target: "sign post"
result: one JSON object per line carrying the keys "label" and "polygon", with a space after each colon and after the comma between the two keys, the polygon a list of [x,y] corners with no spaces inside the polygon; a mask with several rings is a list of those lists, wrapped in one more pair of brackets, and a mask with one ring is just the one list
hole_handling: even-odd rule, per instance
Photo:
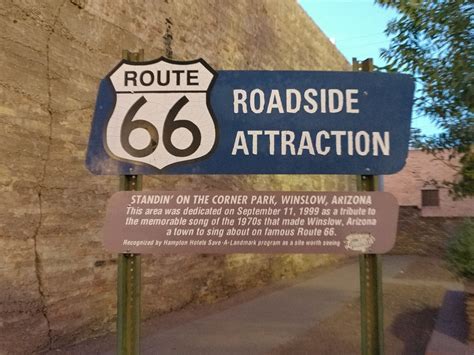
{"label": "sign post", "polygon": [[[118,354],[139,354],[139,346],[141,307],[141,259],[140,255],[128,253],[124,254],[118,254],[118,271],[117,294],[117,344]],[[142,190],[142,175],[120,175],[120,191],[138,191]],[[135,62],[139,62],[144,60],[144,50],[133,53],[123,49],[122,55],[123,59]]]}
{"label": "sign post", "polygon": [[[359,256],[360,274],[361,321],[361,353],[364,355],[383,354],[383,302],[382,279],[382,267],[380,254],[362,254]],[[358,191],[378,191],[378,178],[373,175],[361,175],[358,180]],[[353,57],[353,71],[364,71],[369,72],[373,71],[373,60],[369,58],[360,63]]]}

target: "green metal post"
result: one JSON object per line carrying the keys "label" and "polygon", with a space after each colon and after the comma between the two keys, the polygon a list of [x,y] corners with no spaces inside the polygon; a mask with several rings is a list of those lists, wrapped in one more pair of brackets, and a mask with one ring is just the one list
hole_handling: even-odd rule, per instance
{"label": "green metal post", "polygon": [[[381,256],[374,254],[364,254],[359,256],[360,274],[361,321],[361,354],[368,355],[383,354],[384,351],[383,346],[384,341],[383,336],[383,303],[382,280],[382,273]],[[378,179],[372,175],[363,175],[358,178],[358,191],[378,191]],[[353,57],[353,71],[373,71],[373,63],[372,59],[367,59],[360,63]]]}
{"label": "green metal post", "polygon": [[[141,311],[141,257],[137,254],[119,254],[118,259],[117,303],[117,353],[121,355],[132,355],[139,354],[140,321]],[[142,188],[142,176],[138,175],[125,175],[120,177],[120,191],[140,191]],[[132,53],[124,49],[122,56],[125,59],[138,62],[144,60],[144,51],[142,50],[136,53]]]}

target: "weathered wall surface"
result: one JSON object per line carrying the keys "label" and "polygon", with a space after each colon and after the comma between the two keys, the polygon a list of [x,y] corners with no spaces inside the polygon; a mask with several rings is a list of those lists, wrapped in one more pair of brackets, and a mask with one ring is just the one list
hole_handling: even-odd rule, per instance
{"label": "weathered wall surface", "polygon": [[[288,0],[162,0],[150,1],[106,0],[102,1],[82,0],[5,0],[0,3],[1,36],[0,78],[0,353],[22,353],[56,347],[114,329],[116,257],[102,250],[100,232],[107,198],[119,188],[117,177],[93,177],[84,167],[84,158],[98,82],[120,59],[122,49],[138,50],[145,47],[145,57],[151,59],[165,54],[182,60],[204,57],[215,69],[295,69],[350,70],[348,63],[294,1]],[[143,275],[143,311],[145,316],[178,309],[192,302],[210,302],[236,291],[304,271],[328,260],[327,256],[202,255],[190,256],[167,255],[159,257],[144,256]],[[207,189],[345,190],[354,187],[351,177],[313,176],[286,177],[280,176],[238,177],[223,176],[183,177],[145,177],[145,189],[159,188],[188,190]]]}

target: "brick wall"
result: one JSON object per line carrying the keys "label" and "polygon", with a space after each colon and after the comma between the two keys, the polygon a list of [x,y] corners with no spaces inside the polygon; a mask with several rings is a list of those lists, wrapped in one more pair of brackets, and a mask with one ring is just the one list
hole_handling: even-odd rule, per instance
{"label": "brick wall", "polygon": [[440,186],[443,181],[453,181],[456,177],[456,167],[458,163],[458,159],[448,160],[449,151],[440,156],[444,159],[443,160],[437,159],[432,155],[426,153],[419,150],[410,150],[405,167],[398,173],[384,177],[384,190],[390,192],[395,195],[398,201],[401,206],[415,206],[421,209],[421,216],[442,217],[465,217],[474,216],[474,198],[468,198],[454,201],[447,188],[439,187],[439,206],[434,207],[428,206],[422,206],[422,189],[433,188],[435,185],[430,181],[437,180]]}
{"label": "brick wall", "polygon": [[[56,347],[113,330],[115,318],[116,256],[103,251],[100,233],[107,198],[119,188],[117,177],[92,177],[84,167],[84,158],[98,82],[120,59],[122,49],[136,50],[145,47],[145,58],[150,59],[166,54],[180,60],[204,57],[215,69],[295,69],[350,70],[348,63],[297,4],[290,0],[166,0],[144,1],[111,0],[97,1],[88,0],[6,1],[0,3],[1,36],[0,113],[2,143],[0,151],[0,351],[23,353]],[[145,256],[143,262],[143,310],[145,317],[181,308],[192,302],[211,302],[235,292],[309,269],[331,260],[330,256],[200,255],[190,256],[167,255],[158,257]],[[144,189],[313,190],[349,190],[355,184],[351,177],[317,176],[186,176],[182,177],[145,177]]]}

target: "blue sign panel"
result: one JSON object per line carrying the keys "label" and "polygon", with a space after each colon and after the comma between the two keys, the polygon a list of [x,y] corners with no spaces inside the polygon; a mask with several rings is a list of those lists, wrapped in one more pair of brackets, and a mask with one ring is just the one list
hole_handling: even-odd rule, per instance
{"label": "blue sign panel", "polygon": [[86,160],[86,165],[92,173],[105,175],[158,174],[391,174],[398,171],[404,166],[407,155],[414,87],[413,79],[409,75],[398,74],[354,72],[282,71],[215,71],[201,59],[188,62],[178,62],[162,58],[150,62],[134,63],[123,61],[101,82],[92,127]]}

